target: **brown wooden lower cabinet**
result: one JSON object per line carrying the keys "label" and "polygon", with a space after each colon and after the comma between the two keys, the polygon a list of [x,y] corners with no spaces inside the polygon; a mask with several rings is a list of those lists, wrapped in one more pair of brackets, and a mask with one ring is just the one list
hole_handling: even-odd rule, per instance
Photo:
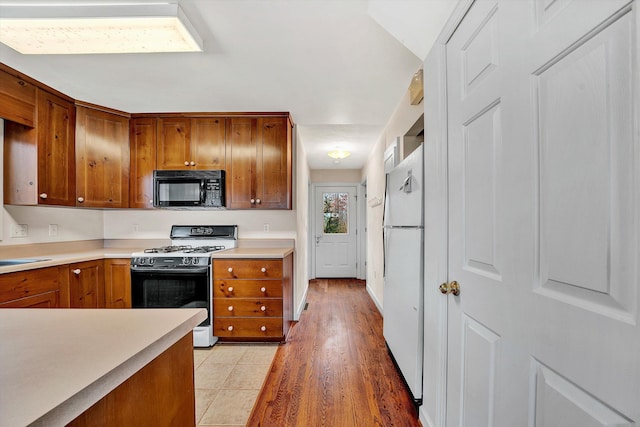
{"label": "brown wooden lower cabinet", "polygon": [[0,275],[0,308],[46,308],[69,307],[69,289],[68,266],[64,265],[4,274]]}
{"label": "brown wooden lower cabinet", "polygon": [[293,273],[293,253],[282,259],[214,259],[213,264],[214,283],[213,288],[214,335],[222,341],[284,341],[288,332],[293,313],[292,277]]}
{"label": "brown wooden lower cabinet", "polygon": [[102,259],[2,274],[0,274],[0,308],[131,308],[130,269],[130,258],[116,259]]}
{"label": "brown wooden lower cabinet", "polygon": [[195,401],[192,332],[184,337],[100,400],[67,425],[74,427],[88,426],[95,427],[120,426],[195,426]]}
{"label": "brown wooden lower cabinet", "polygon": [[105,307],[104,287],[104,260],[99,260],[88,261],[77,263],[69,264],[69,273],[70,305],[73,308],[101,308]]}
{"label": "brown wooden lower cabinet", "polygon": [[131,293],[130,259],[104,259],[104,288],[106,308],[131,308]]}

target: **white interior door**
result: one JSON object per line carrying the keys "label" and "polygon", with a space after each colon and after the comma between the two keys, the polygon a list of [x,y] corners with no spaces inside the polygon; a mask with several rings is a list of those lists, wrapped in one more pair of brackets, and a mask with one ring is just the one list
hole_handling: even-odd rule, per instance
{"label": "white interior door", "polygon": [[353,186],[315,186],[315,276],[319,278],[357,278],[357,209],[356,194],[357,188]]}
{"label": "white interior door", "polygon": [[460,282],[460,296],[448,295],[447,426],[631,426],[640,423],[640,331],[638,324],[640,175],[639,121],[638,18],[635,2],[558,0],[478,0],[472,5],[447,45],[449,168],[449,280]]}

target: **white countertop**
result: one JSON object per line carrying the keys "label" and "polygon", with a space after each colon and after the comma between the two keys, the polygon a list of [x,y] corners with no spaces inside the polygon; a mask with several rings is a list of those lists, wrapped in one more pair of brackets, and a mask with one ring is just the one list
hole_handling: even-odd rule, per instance
{"label": "white countertop", "polygon": [[137,309],[127,310],[93,309],[2,309],[0,313],[0,426],[46,425],[55,426],[67,424],[188,333],[206,317],[206,309]]}
{"label": "white countertop", "polygon": [[212,259],[231,258],[284,258],[295,250],[291,247],[284,247],[282,248],[236,248],[212,253]]}

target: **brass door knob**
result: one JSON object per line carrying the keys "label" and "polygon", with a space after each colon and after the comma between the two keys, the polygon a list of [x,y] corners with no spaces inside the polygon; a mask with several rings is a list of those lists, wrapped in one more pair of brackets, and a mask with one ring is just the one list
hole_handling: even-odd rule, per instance
{"label": "brass door knob", "polygon": [[456,296],[460,295],[460,286],[457,281],[451,281],[453,282],[445,283],[441,284],[439,288],[440,292],[445,295],[452,294]]}

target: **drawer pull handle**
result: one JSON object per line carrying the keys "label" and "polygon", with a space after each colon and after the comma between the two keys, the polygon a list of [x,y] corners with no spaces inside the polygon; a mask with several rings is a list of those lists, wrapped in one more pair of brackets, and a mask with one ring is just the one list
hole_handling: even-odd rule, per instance
{"label": "drawer pull handle", "polygon": [[229,293],[233,292],[234,288],[230,286],[231,287],[227,287],[229,288],[227,289]]}
{"label": "drawer pull handle", "polygon": [[267,330],[266,325],[265,327],[264,325],[260,327],[260,329],[263,333],[264,332]]}
{"label": "drawer pull handle", "polygon": [[264,267],[262,267],[261,270],[262,273],[266,273],[267,269]]}
{"label": "drawer pull handle", "polygon": [[226,270],[230,273],[234,272],[233,271],[233,268],[231,267],[230,267]]}
{"label": "drawer pull handle", "polygon": [[232,330],[233,332],[234,327],[231,325],[230,324],[227,328],[227,330],[231,332]]}
{"label": "drawer pull handle", "polygon": [[233,306],[229,306],[228,309],[228,311],[232,312],[234,309],[234,307]]}
{"label": "drawer pull handle", "polygon": [[261,287],[260,290],[261,292],[266,293],[266,287]]}
{"label": "drawer pull handle", "polygon": [[264,305],[260,307],[260,310],[264,312],[266,311],[266,305],[265,307]]}
{"label": "drawer pull handle", "polygon": [[79,275],[81,273],[81,269],[75,269],[71,271],[76,275]]}

